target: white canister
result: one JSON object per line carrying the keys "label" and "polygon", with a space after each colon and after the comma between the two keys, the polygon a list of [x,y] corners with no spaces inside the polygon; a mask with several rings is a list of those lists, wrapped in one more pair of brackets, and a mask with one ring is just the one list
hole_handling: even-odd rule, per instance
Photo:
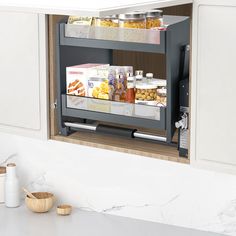
{"label": "white canister", "polygon": [[19,181],[16,174],[16,164],[14,163],[10,163],[9,165],[8,163],[6,170],[5,189],[5,205],[8,207],[18,207],[20,204],[20,196]]}
{"label": "white canister", "polygon": [[5,183],[6,171],[6,167],[0,167],[0,203],[4,203],[5,195],[4,197],[5,193]]}

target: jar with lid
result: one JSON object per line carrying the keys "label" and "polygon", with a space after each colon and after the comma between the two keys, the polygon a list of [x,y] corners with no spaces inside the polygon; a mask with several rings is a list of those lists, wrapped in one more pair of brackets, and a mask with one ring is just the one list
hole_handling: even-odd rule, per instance
{"label": "jar with lid", "polygon": [[110,15],[112,16],[100,17],[95,18],[95,26],[110,27],[119,27],[119,24],[118,15]]}
{"label": "jar with lid", "polygon": [[136,83],[142,82],[143,78],[143,71],[141,70],[136,70],[135,73],[135,80],[134,84],[136,87]]}
{"label": "jar with lid", "polygon": [[146,28],[149,29],[161,27],[163,24],[163,12],[162,10],[152,9],[154,10],[147,11],[146,14]]}
{"label": "jar with lid", "polygon": [[167,100],[167,87],[166,80],[160,79],[156,79],[152,82],[157,86],[157,105],[160,106],[166,106]]}
{"label": "jar with lid", "polygon": [[146,27],[146,19],[145,12],[130,12],[132,13],[120,14],[119,17],[119,27],[124,28],[132,28],[145,29]]}
{"label": "jar with lid", "polygon": [[141,82],[136,85],[135,103],[139,104],[152,105],[157,105],[156,96],[157,98],[157,85],[153,83],[147,83]]}
{"label": "jar with lid", "polygon": [[149,83],[153,82],[153,73],[146,73],[146,82]]}
{"label": "jar with lid", "polygon": [[127,73],[127,85],[126,98],[126,102],[130,103],[134,103],[135,101],[135,97],[134,82],[134,78],[132,73]]}

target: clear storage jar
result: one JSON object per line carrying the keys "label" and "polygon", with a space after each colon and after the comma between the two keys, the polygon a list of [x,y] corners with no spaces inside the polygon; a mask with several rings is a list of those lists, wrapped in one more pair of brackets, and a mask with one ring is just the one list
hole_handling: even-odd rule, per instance
{"label": "clear storage jar", "polygon": [[161,10],[151,10],[146,12],[146,28],[149,29],[161,27],[163,24],[163,11]]}
{"label": "clear storage jar", "polygon": [[112,16],[103,17],[99,17],[95,18],[95,26],[110,27],[119,27],[119,23],[118,16],[116,15],[110,15]]}
{"label": "clear storage jar", "polygon": [[146,27],[146,17],[144,12],[130,12],[132,13],[120,14],[119,17],[119,27],[124,28],[130,28],[145,29]]}
{"label": "clear storage jar", "polygon": [[157,94],[157,85],[153,83],[140,82],[136,84],[136,90],[135,99],[135,103],[139,104],[152,105],[157,105],[157,100],[156,102]]}
{"label": "clear storage jar", "polygon": [[156,98],[158,107],[159,106],[166,106],[167,100],[167,85],[166,80],[161,79],[157,79],[153,82],[156,84],[157,88],[157,96]]}

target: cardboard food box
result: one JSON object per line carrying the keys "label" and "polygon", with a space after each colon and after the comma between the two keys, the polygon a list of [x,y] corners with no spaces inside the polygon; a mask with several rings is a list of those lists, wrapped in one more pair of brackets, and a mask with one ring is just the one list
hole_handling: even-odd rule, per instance
{"label": "cardboard food box", "polygon": [[84,64],[72,66],[66,68],[66,80],[67,88],[66,86],[67,93],[68,95],[83,96],[88,96],[88,79],[92,76],[96,76],[99,68],[104,69],[108,69],[109,65],[107,64],[94,64],[90,63],[92,64]]}

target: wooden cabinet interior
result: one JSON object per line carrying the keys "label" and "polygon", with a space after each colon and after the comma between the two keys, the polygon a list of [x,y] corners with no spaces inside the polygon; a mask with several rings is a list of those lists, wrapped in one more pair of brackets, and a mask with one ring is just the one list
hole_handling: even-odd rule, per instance
{"label": "wooden cabinet interior", "polygon": [[[51,139],[74,143],[101,148],[123,152],[173,161],[185,163],[189,163],[189,159],[179,157],[177,147],[163,144],[132,139],[126,139],[115,136],[111,138],[104,135],[84,132],[77,132],[67,137],[58,135],[57,122],[57,116],[54,104],[56,100],[56,61],[55,48],[56,24],[66,16],[49,15],[49,66],[50,88],[50,137]],[[146,72],[152,72],[160,78],[165,79],[165,61],[164,59],[165,55],[148,53],[119,51],[115,50],[113,52],[113,64],[118,65],[132,65],[136,69],[142,69]],[[192,5],[190,4],[166,8],[163,9],[165,15],[176,15],[191,16],[192,12]],[[177,132],[173,140],[177,143]]]}

